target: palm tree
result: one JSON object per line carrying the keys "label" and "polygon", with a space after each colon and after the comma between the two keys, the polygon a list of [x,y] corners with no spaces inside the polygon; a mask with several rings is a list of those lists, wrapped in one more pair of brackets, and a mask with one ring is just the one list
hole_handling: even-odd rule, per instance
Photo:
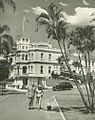
{"label": "palm tree", "polygon": [[[66,31],[67,25],[65,17],[61,14],[61,12],[62,10],[57,7],[54,3],[51,3],[48,7],[48,8],[45,13],[41,13],[39,16],[38,15],[36,19],[37,25],[37,32],[40,26],[45,26],[46,28],[46,32],[48,36],[46,37],[50,38],[50,37],[56,40],[57,41],[62,54],[62,56],[69,71],[72,76],[77,87],[79,91],[84,104],[88,111],[88,106],[86,102],[84,96],[83,98],[83,93],[80,86],[77,81],[69,65],[67,60],[66,47],[65,45],[67,36]],[[63,50],[64,48],[64,52]]]}
{"label": "palm tree", "polygon": [[[90,57],[91,57],[90,55],[95,48],[94,32],[94,26],[88,26],[90,25],[83,27],[77,27],[74,32],[73,30],[70,34],[69,45],[71,44],[72,45],[78,50],[79,56],[78,54],[80,65],[81,63],[81,67],[83,78],[86,82],[85,86],[86,86],[87,93],[89,105],[91,109],[90,109],[92,113],[94,108],[93,105],[94,107],[93,102],[94,92],[94,88],[91,87],[91,80],[89,79],[92,79],[91,74],[90,65],[91,61]],[[88,78],[88,82],[85,78],[83,68],[81,62],[81,60],[80,53],[84,55],[83,56],[85,61],[85,69],[87,69],[86,72],[87,70],[87,75],[89,75]],[[87,83],[89,85],[89,89],[87,85]],[[92,98],[92,102],[91,100]]]}
{"label": "palm tree", "polygon": [[[13,38],[11,35],[5,34],[11,31],[10,30],[10,29],[8,25],[3,25],[1,26],[0,24],[0,55],[4,55],[4,56],[8,55],[14,43],[13,42]],[[0,0],[0,7],[3,11],[4,13],[5,9],[5,3],[11,5],[13,9],[13,12],[15,12],[16,8],[16,4],[15,0]]]}
{"label": "palm tree", "polygon": [[[7,32],[10,31],[9,27],[7,25],[0,26],[0,55],[3,55],[4,57],[7,56],[10,52],[12,48],[13,45],[14,45],[13,37],[11,35],[6,34]],[[3,32],[6,32],[6,33]],[[3,33],[4,33],[4,34]]]}
{"label": "palm tree", "polygon": [[16,9],[16,4],[15,0],[0,0],[0,7],[3,11],[4,13],[5,9],[5,3],[6,3],[12,6],[13,10],[14,13]]}
{"label": "palm tree", "polygon": [[4,59],[0,59],[0,85],[2,85],[2,89],[1,93],[3,94],[3,90],[5,87],[6,81],[8,77],[9,73],[10,63]]}
{"label": "palm tree", "polygon": [[[8,25],[3,25],[1,26],[0,24],[0,55],[4,55],[4,56],[8,55],[13,45],[13,38],[11,35],[5,34],[11,31],[10,30],[10,29]],[[5,9],[5,3],[11,5],[13,9],[13,12],[15,12],[16,8],[16,2],[13,0],[0,0],[0,7],[3,11],[4,13]]]}
{"label": "palm tree", "polygon": [[[13,41],[13,37],[10,35],[6,33],[10,32],[10,29],[8,25],[3,25],[1,26],[0,24],[0,56],[6,57],[6,62],[5,63],[6,65],[4,66],[8,66],[7,71],[5,73],[8,75],[4,77],[8,77],[9,71],[8,73],[9,69],[9,65],[10,66],[7,59],[7,55],[9,54],[14,43]],[[0,7],[3,11],[4,13],[5,11],[5,3],[7,3],[13,7],[13,14],[15,12],[16,8],[16,4],[14,0],[0,0]],[[2,57],[1,57],[0,60],[0,64],[2,64],[2,63],[1,59]],[[3,81],[5,78],[0,79]],[[3,83],[2,85],[2,90],[3,88]]]}

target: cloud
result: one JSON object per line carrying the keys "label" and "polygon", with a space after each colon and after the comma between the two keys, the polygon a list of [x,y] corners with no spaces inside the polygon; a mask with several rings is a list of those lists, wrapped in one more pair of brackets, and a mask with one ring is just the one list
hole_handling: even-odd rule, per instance
{"label": "cloud", "polygon": [[39,15],[42,13],[48,14],[47,11],[38,6],[34,7],[36,8],[32,8],[34,14]]}
{"label": "cloud", "polygon": [[91,13],[92,14],[95,10],[95,8],[90,8],[86,7],[86,8],[81,7],[77,7],[76,9],[75,7],[75,15],[67,15],[69,14],[65,15],[67,19],[67,22],[72,24],[75,25],[88,25],[90,20],[92,19]]}
{"label": "cloud", "polygon": [[24,13],[28,13],[31,12],[27,9],[24,9],[23,11]]}
{"label": "cloud", "polygon": [[70,5],[62,2],[58,3],[62,6],[68,6]]}

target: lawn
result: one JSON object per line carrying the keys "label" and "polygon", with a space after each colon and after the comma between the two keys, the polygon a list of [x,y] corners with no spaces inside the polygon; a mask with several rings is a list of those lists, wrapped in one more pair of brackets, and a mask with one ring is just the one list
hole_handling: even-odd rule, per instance
{"label": "lawn", "polygon": [[93,114],[89,114],[87,113],[83,103],[79,94],[78,90],[75,88],[71,89],[73,90],[61,91],[55,91],[57,92],[56,94],[56,98],[61,109],[65,116],[66,120],[95,120],[95,113]]}

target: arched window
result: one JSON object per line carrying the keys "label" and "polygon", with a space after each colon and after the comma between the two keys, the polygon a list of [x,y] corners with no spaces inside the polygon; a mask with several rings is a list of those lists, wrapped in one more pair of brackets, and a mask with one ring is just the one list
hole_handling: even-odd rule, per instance
{"label": "arched window", "polygon": [[51,60],[51,54],[49,54],[49,60]]}
{"label": "arched window", "polygon": [[41,66],[40,73],[43,74],[43,66]]}
{"label": "arched window", "polygon": [[30,73],[30,66],[28,66],[28,73]]}
{"label": "arched window", "polygon": [[25,42],[25,39],[23,37],[22,41]]}
{"label": "arched window", "polygon": [[33,53],[31,53],[31,59],[33,59]]}
{"label": "arched window", "polygon": [[48,73],[51,73],[51,66],[49,66],[48,69]]}
{"label": "arched window", "polygon": [[31,73],[33,73],[33,66],[31,64]]}
{"label": "arched window", "polygon": [[29,54],[29,60],[30,58],[30,52]]}
{"label": "arched window", "polygon": [[19,74],[19,66],[17,66],[17,74]]}
{"label": "arched window", "polygon": [[28,48],[28,46],[26,46],[26,51]]}
{"label": "arched window", "polygon": [[27,61],[28,59],[28,55],[26,54],[25,60]]}
{"label": "arched window", "polygon": [[27,73],[27,67],[25,66],[23,66],[23,73]]}
{"label": "arched window", "polygon": [[42,52],[41,54],[41,59],[45,58],[44,57],[44,54]]}
{"label": "arched window", "polygon": [[28,42],[28,38],[26,38],[26,44]]}
{"label": "arched window", "polygon": [[24,49],[24,46],[22,46],[22,49]]}
{"label": "arched window", "polygon": [[22,54],[22,60],[24,60],[24,54]]}

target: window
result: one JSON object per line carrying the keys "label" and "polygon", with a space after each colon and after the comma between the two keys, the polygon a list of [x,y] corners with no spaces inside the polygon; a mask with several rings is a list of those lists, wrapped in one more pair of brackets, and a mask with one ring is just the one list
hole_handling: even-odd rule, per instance
{"label": "window", "polygon": [[63,62],[62,60],[60,63],[60,64],[62,67],[64,63]]}
{"label": "window", "polygon": [[21,46],[19,46],[19,49],[21,49]]}
{"label": "window", "polygon": [[49,54],[49,60],[51,60],[51,54]]}
{"label": "window", "polygon": [[27,85],[28,84],[28,80],[29,79],[25,78],[23,80],[23,85]]}
{"label": "window", "polygon": [[30,52],[29,54],[29,60],[30,58]]}
{"label": "window", "polygon": [[33,66],[31,66],[31,73],[33,73]]}
{"label": "window", "polygon": [[9,62],[12,63],[13,61],[12,57],[11,59],[10,57]]}
{"label": "window", "polygon": [[28,59],[28,55],[26,54],[25,60],[27,61]]}
{"label": "window", "polygon": [[33,53],[31,53],[31,57],[33,60]]}
{"label": "window", "polygon": [[22,38],[23,42],[25,41],[24,37],[23,40]]}
{"label": "window", "polygon": [[26,42],[28,42],[28,39],[26,39]]}
{"label": "window", "polygon": [[26,47],[26,51],[28,49],[27,45]]}
{"label": "window", "polygon": [[42,52],[41,54],[41,59],[45,58],[44,57],[44,54]]}
{"label": "window", "polygon": [[27,73],[27,67],[25,66],[23,66],[23,73]]}
{"label": "window", "polygon": [[91,71],[94,72],[94,70]]}
{"label": "window", "polygon": [[28,66],[28,73],[30,73],[30,66]]}
{"label": "window", "polygon": [[22,54],[22,60],[24,60],[24,54]]}
{"label": "window", "polygon": [[22,49],[24,49],[24,46],[22,46]]}
{"label": "window", "polygon": [[48,73],[51,73],[51,66],[49,66],[48,71]]}
{"label": "window", "polygon": [[43,66],[41,66],[41,68],[40,73],[43,74]]}
{"label": "window", "polygon": [[16,58],[15,56],[15,60],[16,62]]}
{"label": "window", "polygon": [[19,66],[17,66],[17,74],[19,74]]}
{"label": "window", "polygon": [[94,61],[92,61],[92,66],[94,66]]}

